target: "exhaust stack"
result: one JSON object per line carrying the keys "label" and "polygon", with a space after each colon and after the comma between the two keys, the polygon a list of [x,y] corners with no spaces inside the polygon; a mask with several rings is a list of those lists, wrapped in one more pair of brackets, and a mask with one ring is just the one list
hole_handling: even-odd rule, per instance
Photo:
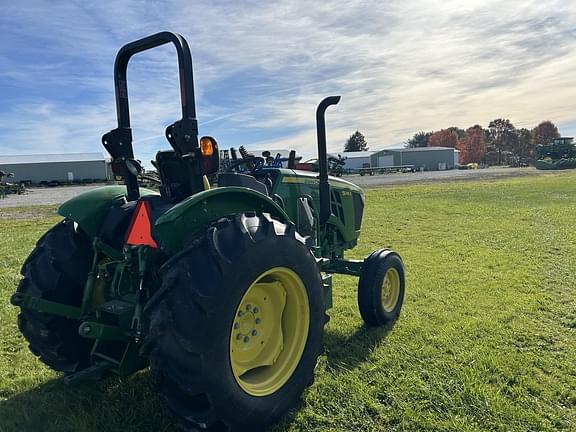
{"label": "exhaust stack", "polygon": [[328,168],[327,151],[326,138],[325,115],[325,111],[329,106],[338,104],[340,100],[340,96],[331,96],[322,100],[318,106],[316,113],[317,134],[318,152],[319,174],[320,209],[320,223],[323,224],[329,219],[331,213],[330,202],[330,187],[328,179]]}

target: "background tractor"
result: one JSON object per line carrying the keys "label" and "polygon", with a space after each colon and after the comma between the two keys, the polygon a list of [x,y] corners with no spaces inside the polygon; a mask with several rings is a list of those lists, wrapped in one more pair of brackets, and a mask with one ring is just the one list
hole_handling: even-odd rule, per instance
{"label": "background tractor", "polygon": [[8,194],[17,194],[19,195],[25,193],[25,188],[23,183],[9,183],[6,179],[14,177],[14,173],[6,173],[0,169],[0,198],[4,197]]}
{"label": "background tractor", "polygon": [[[337,177],[341,177],[344,173],[344,169],[346,157],[342,157],[341,155],[335,156],[327,155],[327,167],[329,175]],[[306,161],[302,163],[297,163],[295,166],[296,169],[304,171],[308,171],[319,172],[319,161],[315,158]]]}
{"label": "background tractor", "polygon": [[[364,203],[363,191],[351,183],[328,176],[324,115],[326,108],[339,102],[339,97],[325,98],[316,111],[318,146],[319,174],[266,166],[260,157],[242,157],[216,176],[218,187],[212,188],[206,178],[219,170],[219,148],[213,137],[198,137],[191,56],[186,40],[175,33],[162,32],[125,45],[117,54],[114,70],[118,127],[103,136],[102,143],[112,157],[114,174],[122,176],[126,185],[97,188],[67,201],[58,210],[64,219],[40,239],[21,269],[23,278],[10,301],[21,308],[17,322],[33,353],[54,370],[65,372],[67,383],[111,373],[124,376],[149,366],[151,382],[180,428],[226,431],[263,429],[293,406],[312,379],[332,298],[332,273],[359,276],[358,299],[360,312],[366,324],[375,326],[391,324],[399,315],[404,295],[404,268],[398,253],[380,248],[363,261],[345,260],[344,251],[355,246],[360,234]],[[160,178],[160,193],[138,187],[138,177],[142,170],[133,153],[126,78],[128,62],[134,54],[168,43],[175,45],[179,63],[182,118],[166,128],[166,136],[173,150],[158,152],[154,163]]]}

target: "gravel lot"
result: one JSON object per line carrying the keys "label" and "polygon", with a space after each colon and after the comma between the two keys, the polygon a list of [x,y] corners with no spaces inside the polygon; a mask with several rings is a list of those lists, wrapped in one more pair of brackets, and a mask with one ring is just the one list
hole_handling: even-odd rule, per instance
{"label": "gravel lot", "polygon": [[[545,173],[534,168],[503,168],[498,167],[493,168],[474,170],[459,170],[385,174],[370,176],[362,176],[358,175],[344,176],[345,179],[363,187],[372,187],[419,182],[428,182],[476,179],[491,179],[516,176],[541,175]],[[102,186],[100,185],[90,185],[86,186],[69,186],[50,188],[29,188],[24,195],[9,195],[4,199],[0,199],[0,208],[33,206],[38,205],[54,205],[59,204],[81,193]]]}
{"label": "gravel lot", "polygon": [[85,186],[68,186],[49,188],[31,188],[27,189],[25,194],[19,195],[9,195],[4,199],[0,199],[0,208],[33,206],[38,205],[54,205],[59,204],[69,199],[86,191],[103,186],[101,185],[87,185]]}

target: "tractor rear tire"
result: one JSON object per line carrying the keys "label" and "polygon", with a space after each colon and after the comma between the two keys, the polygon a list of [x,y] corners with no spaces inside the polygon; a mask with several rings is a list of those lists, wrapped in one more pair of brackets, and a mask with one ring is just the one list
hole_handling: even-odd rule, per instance
{"label": "tractor rear tire", "polygon": [[[80,306],[85,283],[92,263],[93,252],[89,238],[81,230],[76,230],[72,220],[64,220],[52,228],[38,240],[36,246],[23,265],[21,272],[22,278],[16,292],[42,299],[72,306]],[[89,340],[78,336],[79,321],[23,308],[17,318],[19,329],[28,342],[30,350],[52,369],[70,374],[85,368],[89,362],[91,344]]]}
{"label": "tractor rear tire", "polygon": [[315,366],[322,347],[324,319],[323,285],[317,262],[294,227],[272,219],[269,215],[242,214],[233,218],[220,220],[185,250],[174,256],[164,265],[162,286],[144,309],[150,320],[149,335],[143,350],[150,358],[151,381],[177,425],[184,430],[233,431],[261,431],[293,407],[313,378]]}
{"label": "tractor rear tire", "polygon": [[392,324],[399,316],[403,303],[405,287],[405,279],[403,263],[399,255],[389,250],[379,249],[371,254],[365,261],[358,284],[358,302],[360,313],[365,323],[369,326],[382,326]]}

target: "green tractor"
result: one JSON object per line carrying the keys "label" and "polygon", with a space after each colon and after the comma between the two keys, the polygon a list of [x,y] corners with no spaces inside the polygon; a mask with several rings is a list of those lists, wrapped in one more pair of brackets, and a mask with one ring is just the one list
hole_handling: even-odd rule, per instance
{"label": "green tractor", "polygon": [[25,187],[23,183],[10,183],[5,180],[6,179],[14,177],[14,173],[9,172],[5,172],[0,169],[0,198],[5,198],[7,194],[15,194],[22,195],[25,191]]}
{"label": "green tractor", "polygon": [[[399,315],[404,295],[404,268],[399,254],[382,248],[361,261],[344,259],[344,251],[355,246],[360,234],[364,203],[363,191],[349,182],[328,177],[324,114],[327,107],[338,103],[340,97],[328,97],[319,104],[317,114],[319,174],[265,166],[261,158],[251,156],[233,161],[226,172],[217,173],[217,187],[211,187],[206,177],[215,176],[219,168],[218,143],[211,137],[198,138],[191,56],[186,40],[178,34],[162,32],[125,45],[117,55],[114,69],[118,127],[103,136],[102,143],[111,155],[114,173],[123,177],[126,186],[107,186],[89,191],[62,204],[58,213],[65,218],[42,236],[22,267],[23,278],[10,301],[21,309],[17,322],[33,353],[54,370],[66,373],[65,382],[99,378],[108,374],[124,376],[149,367],[151,382],[177,425],[185,430],[238,431],[263,429],[289,410],[312,381],[317,358],[323,350],[322,339],[332,301],[332,273],[359,276],[358,299],[360,313],[368,326],[391,325]],[[172,151],[159,151],[154,162],[161,181],[159,193],[137,186],[141,167],[133,155],[126,76],[129,59],[135,54],[170,42],[175,46],[178,55],[182,118],[165,129]]]}

